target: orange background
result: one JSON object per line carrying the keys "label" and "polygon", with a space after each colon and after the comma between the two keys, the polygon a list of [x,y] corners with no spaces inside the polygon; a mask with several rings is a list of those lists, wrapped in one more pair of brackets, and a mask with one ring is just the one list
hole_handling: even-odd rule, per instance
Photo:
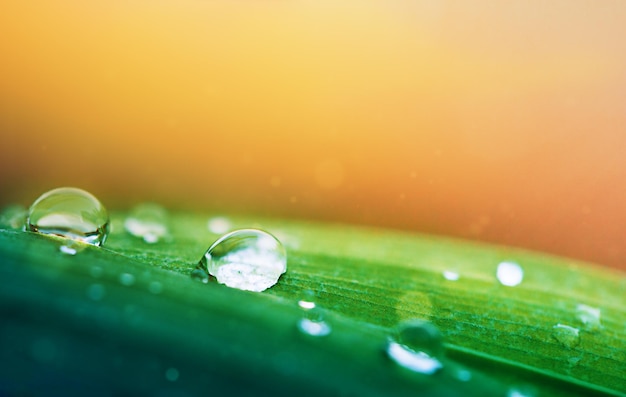
{"label": "orange background", "polygon": [[63,185],[79,186],[94,193],[110,208],[124,208],[146,199],[171,206],[379,225],[515,245],[626,268],[626,2],[569,0],[531,1],[288,1],[56,1],[4,0],[0,6],[0,204],[29,203],[46,190]]}

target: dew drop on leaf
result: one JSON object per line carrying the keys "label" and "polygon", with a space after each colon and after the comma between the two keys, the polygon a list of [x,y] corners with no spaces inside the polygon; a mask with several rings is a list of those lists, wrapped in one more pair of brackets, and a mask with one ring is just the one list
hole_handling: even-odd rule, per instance
{"label": "dew drop on leaf", "polygon": [[136,237],[142,238],[146,243],[153,244],[158,242],[167,237],[169,233],[168,228],[168,215],[166,210],[162,207],[156,204],[150,203],[144,203],[133,208],[124,222],[124,226],[127,232]]}
{"label": "dew drop on leaf", "polygon": [[298,301],[298,305],[301,309],[306,310],[310,310],[315,308],[316,307],[316,303],[314,301],[314,292],[310,290],[307,290],[302,293],[301,299]]}
{"label": "dew drop on leaf", "polygon": [[594,331],[598,330],[602,328],[601,321],[601,309],[583,304],[578,304],[576,308],[576,316],[578,320],[582,322],[583,326],[588,330]]}
{"label": "dew drop on leaf", "polygon": [[68,255],[76,255],[76,254],[78,251],[74,248],[70,246],[66,245],[61,245],[59,249],[61,253]]}
{"label": "dew drop on leaf", "polygon": [[387,355],[395,362],[399,365],[412,371],[428,375],[433,374],[444,367],[440,360],[443,355],[443,346],[441,334],[437,328],[432,324],[426,321],[420,320],[409,320],[400,324],[389,338],[386,349]]}
{"label": "dew drop on leaf", "polygon": [[55,189],[43,194],[30,207],[26,221],[26,229],[33,232],[54,235],[98,246],[103,245],[109,233],[109,217],[107,211],[97,198],[85,191],[77,188],[64,187]]}
{"label": "dew drop on leaf", "polygon": [[324,321],[314,321],[307,318],[302,318],[298,323],[298,329],[302,332],[309,335],[318,337],[325,336],[331,333],[331,327]]}
{"label": "dew drop on leaf", "polygon": [[460,277],[458,272],[447,270],[443,272],[443,275],[446,280],[453,281],[457,281],[459,278]]}
{"label": "dew drop on leaf", "polygon": [[328,335],[332,332],[332,328],[325,320],[323,312],[321,309],[313,304],[313,307],[305,310],[304,316],[298,321],[297,326],[299,331],[305,334],[316,337],[320,337]]}
{"label": "dew drop on leaf", "polygon": [[574,327],[559,323],[558,325],[553,326],[552,335],[555,339],[563,345],[570,348],[574,347],[579,344],[580,338],[579,333],[579,329]]}
{"label": "dew drop on leaf", "polygon": [[503,285],[511,287],[519,285],[522,282],[524,274],[522,267],[517,263],[508,261],[504,261],[499,264],[497,268],[496,276],[499,282]]}
{"label": "dew drop on leaf", "polygon": [[229,233],[221,237],[211,245],[200,261],[199,266],[217,279],[218,282],[232,288],[258,292],[262,291],[276,284],[279,278],[286,270],[287,259],[285,248],[275,237],[264,231],[256,229],[241,229]]}

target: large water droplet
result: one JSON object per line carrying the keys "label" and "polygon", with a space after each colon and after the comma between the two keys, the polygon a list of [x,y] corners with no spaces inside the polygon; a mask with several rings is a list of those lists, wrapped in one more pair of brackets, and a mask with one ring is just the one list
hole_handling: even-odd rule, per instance
{"label": "large water droplet", "polygon": [[429,375],[435,373],[443,367],[440,359],[443,355],[443,346],[441,334],[437,328],[432,324],[428,322],[420,320],[410,320],[399,325],[396,329],[394,334],[388,340],[386,351],[389,357],[395,362],[403,367],[416,372]]}
{"label": "large water droplet", "polygon": [[150,203],[145,203],[137,206],[130,212],[124,223],[125,229],[133,236],[141,238],[147,243],[154,244],[168,236],[168,219],[167,211],[162,207],[156,204]]}
{"label": "large water droplet", "polygon": [[260,292],[276,284],[279,278],[286,270],[287,257],[284,247],[275,237],[268,233],[257,229],[243,229],[234,231],[223,236],[212,244],[200,261],[200,266],[216,278],[218,282],[237,289]]}
{"label": "large water droplet", "polygon": [[498,264],[496,276],[499,282],[503,285],[512,287],[518,285],[522,282],[523,278],[523,271],[522,267],[518,264],[514,262],[505,261]]}
{"label": "large water droplet", "polygon": [[0,228],[18,230],[23,228],[25,223],[26,218],[28,213],[27,209],[20,205],[11,205],[4,208],[0,214]]}
{"label": "large water droplet", "polygon": [[44,234],[49,234],[71,239],[98,246],[103,245],[109,233],[109,216],[103,205],[91,194],[81,189],[64,187],[52,190],[42,195],[31,205],[26,222],[27,230]]}
{"label": "large water droplet", "polygon": [[601,321],[601,311],[599,308],[593,307],[583,304],[578,304],[576,308],[576,317],[583,323],[584,327],[588,330],[594,331],[598,330],[602,328]]}
{"label": "large water droplet", "polygon": [[563,345],[570,348],[574,347],[579,344],[580,339],[579,334],[579,329],[566,325],[560,323],[552,327],[554,328],[552,333],[553,337]]}

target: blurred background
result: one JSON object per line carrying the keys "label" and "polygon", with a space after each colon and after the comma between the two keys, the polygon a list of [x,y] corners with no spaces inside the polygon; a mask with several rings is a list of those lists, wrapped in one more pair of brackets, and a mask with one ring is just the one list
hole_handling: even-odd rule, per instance
{"label": "blurred background", "polygon": [[253,214],[374,225],[506,244],[554,253],[626,269],[626,2],[617,0],[454,1],[282,0],[265,1],[113,0],[108,2],[4,0],[0,5],[0,205],[19,203],[27,206],[40,194],[57,186],[77,186],[94,193],[110,209],[124,209],[148,199],[172,208]]}

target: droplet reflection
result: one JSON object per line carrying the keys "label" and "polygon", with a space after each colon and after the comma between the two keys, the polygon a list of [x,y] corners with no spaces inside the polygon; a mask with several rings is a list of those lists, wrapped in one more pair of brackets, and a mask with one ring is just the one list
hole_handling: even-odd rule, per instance
{"label": "droplet reflection", "polygon": [[421,320],[410,320],[399,325],[392,336],[388,340],[386,351],[388,356],[395,362],[401,366],[415,372],[428,375],[434,374],[444,367],[440,360],[443,354],[443,347],[441,335],[436,327],[431,323]]}

